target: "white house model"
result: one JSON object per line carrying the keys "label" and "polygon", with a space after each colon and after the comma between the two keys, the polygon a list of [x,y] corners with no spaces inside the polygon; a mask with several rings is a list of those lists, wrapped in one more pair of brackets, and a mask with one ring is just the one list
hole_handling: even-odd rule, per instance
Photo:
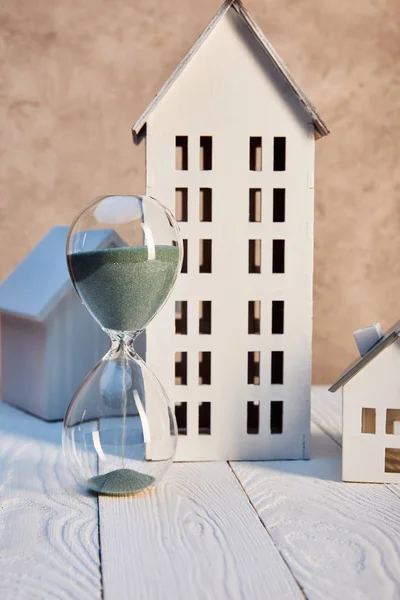
{"label": "white house model", "polygon": [[180,222],[185,252],[184,265],[172,298],[147,331],[147,363],[159,377],[174,403],[180,436],[177,453],[177,460],[245,459],[301,459],[309,457],[313,266],[314,174],[314,139],[328,134],[328,128],[239,0],[226,1],[201,36],[133,127],[135,144],[146,139],[147,192],[171,208]]}
{"label": "white house model", "polygon": [[[46,420],[63,419],[67,407],[76,390],[95,363],[103,356],[110,346],[109,339],[82,304],[71,283],[66,263],[65,250],[68,227],[55,227],[50,231],[0,286],[1,362],[1,399]],[[109,229],[90,232],[92,248],[104,248],[115,243],[116,234]]]}
{"label": "white house model", "polygon": [[[376,326],[375,340],[371,337],[373,327],[368,328],[369,348],[363,342],[357,344],[363,353],[331,387],[330,391],[335,392],[341,388],[343,409],[342,476],[344,481],[400,483],[400,320],[383,337]],[[361,332],[355,332],[356,339]]]}

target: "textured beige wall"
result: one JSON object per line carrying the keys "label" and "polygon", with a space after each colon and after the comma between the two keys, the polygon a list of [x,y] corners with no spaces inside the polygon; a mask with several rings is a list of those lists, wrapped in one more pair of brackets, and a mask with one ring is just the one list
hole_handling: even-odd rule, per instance
{"label": "textured beige wall", "polygon": [[[134,148],[131,141],[130,126],[189,48],[219,6],[219,0],[1,0],[0,5],[0,234],[1,238],[0,277],[4,277],[53,224],[69,223],[75,213],[97,194],[144,191],[144,148]],[[384,327],[399,317],[398,300],[400,293],[400,169],[396,168],[400,149],[400,0],[247,0],[246,5],[333,130],[331,135],[317,143],[316,194],[316,244],[314,382],[329,383],[356,354],[351,331],[380,319]]]}

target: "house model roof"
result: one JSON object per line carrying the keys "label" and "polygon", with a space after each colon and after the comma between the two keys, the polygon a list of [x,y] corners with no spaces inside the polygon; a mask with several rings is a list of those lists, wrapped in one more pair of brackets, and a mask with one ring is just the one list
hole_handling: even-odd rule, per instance
{"label": "house model roof", "polygon": [[400,321],[397,321],[385,334],[365,355],[359,358],[349,366],[341,376],[329,389],[329,391],[334,392],[344,385],[360,371],[379,354],[387,347],[397,340],[400,336]]}
{"label": "house model roof", "polygon": [[[0,311],[11,314],[28,318],[39,321],[43,321],[58,302],[62,299],[72,286],[68,271],[65,251],[69,227],[65,226],[53,227],[24,259],[0,286]],[[105,245],[111,237],[115,237],[115,233],[110,230],[90,231],[90,244],[86,249],[94,249]]]}
{"label": "house model roof", "polygon": [[327,135],[329,132],[329,128],[317,111],[315,107],[310,101],[300,86],[298,85],[285,64],[259,28],[243,5],[241,0],[226,0],[209,24],[158,93],[133,126],[132,129],[135,143],[140,143],[144,127],[150,115],[160,102],[196,53],[224,15],[231,9],[235,10],[243,20],[247,27],[259,43],[265,52],[267,59],[271,61],[289,85],[293,93],[298,99],[304,109],[309,115],[314,125],[317,138]]}

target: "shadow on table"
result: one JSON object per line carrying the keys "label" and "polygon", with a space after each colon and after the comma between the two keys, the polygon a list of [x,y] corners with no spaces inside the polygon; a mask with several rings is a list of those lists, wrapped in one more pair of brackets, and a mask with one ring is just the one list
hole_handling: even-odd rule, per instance
{"label": "shadow on table", "polygon": [[[341,474],[342,461],[341,454],[341,448],[322,431],[313,431],[311,441],[311,456],[310,460],[259,461],[251,461],[253,470],[264,470],[270,474],[279,472],[296,476],[301,476],[318,479],[332,481],[342,481]],[[242,464],[235,461],[231,464]]]}

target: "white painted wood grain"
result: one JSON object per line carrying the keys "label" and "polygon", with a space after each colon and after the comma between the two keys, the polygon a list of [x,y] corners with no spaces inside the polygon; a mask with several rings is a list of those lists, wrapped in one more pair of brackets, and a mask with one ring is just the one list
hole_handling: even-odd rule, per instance
{"label": "white painted wood grain", "polygon": [[176,463],[156,490],[131,497],[112,498],[100,497],[100,511],[104,600],[161,599],[187,600],[284,599],[304,598],[301,592],[228,465],[217,463]]}
{"label": "white painted wood grain", "polygon": [[61,434],[61,423],[46,423],[0,402],[0,600],[83,600],[99,599],[101,595],[99,562],[97,504],[96,498],[80,493],[73,489],[67,467],[63,460],[60,444]]}
{"label": "white painted wood grain", "polygon": [[309,600],[332,599],[398,599],[400,595],[400,570],[397,564],[400,551],[400,501],[386,486],[377,484],[350,484],[341,482],[341,450],[338,444],[316,425],[312,426],[312,452],[310,461],[255,463],[231,463],[233,468],[280,552]]}

